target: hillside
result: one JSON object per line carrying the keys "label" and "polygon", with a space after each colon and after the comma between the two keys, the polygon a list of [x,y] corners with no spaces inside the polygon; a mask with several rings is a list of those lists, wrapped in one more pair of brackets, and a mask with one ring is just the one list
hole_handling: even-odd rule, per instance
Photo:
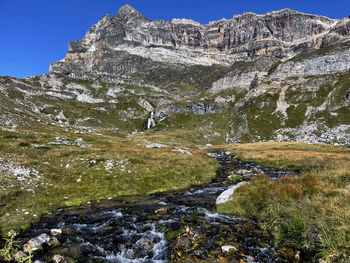
{"label": "hillside", "polygon": [[251,13],[235,16],[230,20],[213,21],[206,25],[187,20],[175,19],[171,21],[151,21],[129,6],[125,4],[114,17],[105,16],[87,32],[83,40],[70,42],[67,56],[60,61],[52,63],[48,74],[22,79],[0,77],[0,95],[2,100],[0,118],[0,124],[8,126],[32,125],[39,122],[70,129],[93,130],[123,134],[141,131],[143,122],[147,119],[150,112],[154,111],[158,124],[156,131],[183,130],[194,130],[207,132],[207,143],[222,142],[286,141],[291,140],[348,145],[350,140],[349,98],[350,90],[349,78],[350,60],[350,18],[336,20],[314,15],[310,15],[286,9],[261,15]]}

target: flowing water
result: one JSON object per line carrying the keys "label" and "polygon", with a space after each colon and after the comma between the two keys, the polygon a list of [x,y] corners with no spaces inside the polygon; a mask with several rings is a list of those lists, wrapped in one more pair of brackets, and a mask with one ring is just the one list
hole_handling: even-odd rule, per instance
{"label": "flowing water", "polygon": [[[222,152],[214,152],[210,154],[222,165],[215,177],[210,184],[191,188],[186,190],[174,191],[150,195],[130,196],[121,197],[116,200],[108,200],[73,208],[66,208],[44,218],[20,237],[24,242],[43,233],[50,234],[50,229],[62,229],[62,234],[57,238],[61,245],[54,247],[45,246],[43,251],[36,253],[35,258],[44,262],[50,261],[55,254],[60,254],[69,262],[133,262],[137,263],[150,262],[292,262],[295,252],[287,248],[275,245],[271,236],[266,233],[254,222],[249,220],[221,214],[215,213],[215,201],[219,195],[233,184],[229,176],[233,174],[241,174],[243,179],[248,181],[251,176],[262,173],[270,176],[273,181],[284,176],[297,176],[298,172],[284,171],[276,169],[261,167],[254,163],[244,162]],[[285,251],[291,252],[292,258],[287,256]]]}

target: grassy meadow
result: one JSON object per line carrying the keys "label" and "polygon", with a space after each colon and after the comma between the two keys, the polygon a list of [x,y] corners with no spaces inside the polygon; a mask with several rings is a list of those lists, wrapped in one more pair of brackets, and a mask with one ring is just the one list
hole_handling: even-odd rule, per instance
{"label": "grassy meadow", "polygon": [[[210,181],[219,165],[203,152],[189,144],[180,144],[169,138],[186,137],[185,134],[173,134],[167,137],[146,134],[133,135],[121,137],[98,134],[80,134],[75,131],[67,131],[62,128],[48,129],[44,127],[29,129],[20,127],[14,130],[8,129],[0,129],[0,221],[1,233],[3,237],[11,228],[17,231],[27,228],[32,223],[38,220],[41,215],[56,211],[59,207],[79,205],[90,201],[111,198],[123,195],[133,195],[158,192],[184,188],[197,184],[202,184]],[[152,143],[168,143],[162,148],[146,148]],[[177,151],[180,147],[185,153]]]}
{"label": "grassy meadow", "polygon": [[263,175],[255,177],[250,184],[239,188],[235,193],[232,200],[218,207],[219,212],[252,218],[262,223],[263,227],[272,233],[277,241],[284,242],[307,253],[314,254],[328,262],[350,262],[350,148],[329,146],[330,145],[299,143],[254,143],[229,146],[224,147],[242,159],[257,162],[265,166],[270,166],[288,169],[297,169],[302,171],[302,176],[295,178],[286,178],[276,181],[271,181]]}
{"label": "grassy meadow", "polygon": [[[273,234],[277,242],[284,242],[291,246],[331,262],[350,262],[350,148],[329,146],[330,145],[299,143],[260,143],[205,146],[201,145],[203,133],[186,131],[148,132],[124,136],[118,136],[96,131],[92,133],[81,133],[77,130],[43,126],[35,128],[19,127],[15,129],[5,128],[0,129],[0,229],[2,237],[11,229],[19,231],[27,228],[45,214],[56,211],[59,207],[80,205],[90,201],[105,199],[125,195],[143,194],[184,188],[209,182],[214,176],[219,165],[206,154],[212,148],[228,151],[244,160],[257,162],[261,165],[302,171],[302,176],[295,178],[286,178],[276,181],[271,181],[262,175],[253,178],[250,184],[240,188],[235,192],[233,200],[217,207],[219,212],[255,219],[265,228]],[[150,147],[153,143],[162,144]]]}

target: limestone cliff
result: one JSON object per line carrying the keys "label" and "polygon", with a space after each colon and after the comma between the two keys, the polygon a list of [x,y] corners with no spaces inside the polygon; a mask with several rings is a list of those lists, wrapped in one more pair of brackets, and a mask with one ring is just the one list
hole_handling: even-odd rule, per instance
{"label": "limestone cliff", "polygon": [[130,6],[126,5],[121,7],[117,15],[113,17],[106,15],[86,33],[85,37],[80,41],[69,42],[69,51],[63,60],[51,64],[50,72],[63,73],[106,73],[114,75],[125,75],[166,64],[187,65],[199,65],[210,66],[215,64],[228,66],[238,61],[254,61],[264,56],[271,56],[283,61],[310,50],[329,46],[349,40],[349,19],[337,20],[321,16],[306,14],[287,9],[272,12],[262,15],[251,13],[246,13],[234,16],[229,20],[224,19],[203,25],[189,19],[174,19],[170,21],[159,20],[151,21]]}

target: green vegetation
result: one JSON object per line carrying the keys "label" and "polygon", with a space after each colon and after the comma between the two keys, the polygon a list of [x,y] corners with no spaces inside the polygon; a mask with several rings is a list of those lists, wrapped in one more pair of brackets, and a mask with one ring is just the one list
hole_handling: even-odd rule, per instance
{"label": "green vegetation", "polygon": [[350,148],[336,147],[318,144],[294,143],[257,143],[232,146],[225,147],[245,160],[256,161],[262,165],[293,169],[302,169],[303,175],[297,178],[284,178],[277,181],[271,181],[265,176],[255,177],[250,184],[239,188],[235,193],[233,200],[218,207],[219,212],[228,213],[252,218],[261,222],[266,229],[272,233],[277,241],[282,241],[296,248],[310,253],[314,253],[328,262],[350,262],[350,217],[349,213],[350,207]]}
{"label": "green vegetation", "polygon": [[[186,133],[174,133],[169,136],[165,135],[153,135],[148,133],[125,137],[91,134],[77,134],[73,131],[68,132],[61,128],[49,127],[41,127],[36,129],[29,129],[19,128],[13,131],[5,129],[0,130],[0,151],[2,166],[0,173],[1,184],[0,193],[0,222],[2,235],[11,229],[18,231],[26,228],[43,214],[55,211],[58,207],[79,205],[89,201],[119,196],[158,192],[189,187],[189,186],[209,182],[215,175],[218,164],[210,159],[204,152],[192,147],[192,144],[185,141],[177,142],[176,138],[186,138]],[[146,145],[154,142],[167,144],[166,148],[147,148]],[[185,147],[192,155],[184,154],[173,150],[174,147]],[[12,171],[17,168],[23,170],[24,181]],[[36,176],[37,171],[40,178]]]}
{"label": "green vegetation", "polygon": [[5,239],[5,243],[4,248],[0,249],[0,260],[7,262],[28,263],[32,263],[32,258],[33,256],[30,250],[28,251],[23,251],[19,250],[20,247],[18,246],[16,240],[15,242],[15,238],[17,234],[15,231],[12,230],[8,232],[7,236],[9,236]]}
{"label": "green vegetation", "polygon": [[307,109],[307,108],[306,104],[301,103],[300,105],[294,106],[294,105],[288,108],[286,111],[288,115],[288,119],[286,120],[285,125],[288,127],[295,128],[303,124],[304,120],[305,113]]}
{"label": "green vegetation", "polygon": [[225,76],[231,69],[230,67],[220,66],[221,65],[205,66],[200,66],[185,66],[181,67],[173,66],[163,67],[151,69],[139,72],[134,74],[133,77],[142,79],[160,86],[167,87],[175,86],[180,88],[182,92],[186,92],[190,94],[196,91],[206,89],[211,86],[212,83],[221,78]]}
{"label": "green vegetation", "polygon": [[279,97],[279,93],[275,90],[268,92],[266,92],[258,97],[250,100],[246,102],[243,108],[243,111],[246,112],[249,130],[251,135],[256,136],[260,136],[267,139],[271,139],[273,135],[274,131],[281,127],[281,121],[280,116],[274,113],[276,107],[276,103]]}
{"label": "green vegetation", "polygon": [[330,46],[328,47],[324,47],[319,49],[313,50],[307,53],[304,53],[300,55],[296,56],[289,60],[296,62],[304,60],[310,58],[314,56],[318,56],[323,55],[331,51],[332,49],[332,47]]}
{"label": "green vegetation", "polygon": [[272,66],[268,71],[268,76],[272,75],[276,70],[281,63],[282,62],[277,62],[279,63],[276,63],[273,65]]}

